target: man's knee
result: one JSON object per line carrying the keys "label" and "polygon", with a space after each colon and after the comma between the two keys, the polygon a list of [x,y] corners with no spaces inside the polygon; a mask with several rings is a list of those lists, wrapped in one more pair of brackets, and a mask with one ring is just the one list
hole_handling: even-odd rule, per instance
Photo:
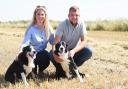
{"label": "man's knee", "polygon": [[88,47],[84,48],[84,49],[82,53],[83,53],[83,58],[80,58],[86,61],[87,60],[91,58],[92,56],[92,48],[91,47]]}
{"label": "man's knee", "polygon": [[76,59],[78,60],[75,60],[77,66],[81,66],[85,61],[89,60],[92,56],[92,49],[88,48],[83,49],[83,52],[80,54],[84,54],[80,56]]}
{"label": "man's knee", "polygon": [[87,52],[87,55],[85,59],[90,59],[92,56],[92,49],[90,48],[86,48]]}

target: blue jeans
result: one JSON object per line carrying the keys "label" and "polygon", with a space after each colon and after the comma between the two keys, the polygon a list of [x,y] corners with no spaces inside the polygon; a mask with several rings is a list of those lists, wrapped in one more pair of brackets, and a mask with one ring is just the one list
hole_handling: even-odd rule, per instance
{"label": "blue jeans", "polygon": [[74,58],[74,62],[75,62],[77,66],[80,66],[92,56],[92,51],[89,47],[85,47],[87,48],[84,48],[75,54],[73,58]]}
{"label": "blue jeans", "polygon": [[[84,48],[75,54],[73,58],[74,58],[74,61],[78,67],[80,66],[86,61],[91,58],[92,54],[92,51],[90,47],[86,47]],[[56,75],[59,76],[57,75],[61,76],[65,75],[65,74],[62,68],[60,63],[57,63],[54,59],[53,54],[52,56],[52,52],[50,52],[51,56],[51,60],[53,64],[56,68]]]}

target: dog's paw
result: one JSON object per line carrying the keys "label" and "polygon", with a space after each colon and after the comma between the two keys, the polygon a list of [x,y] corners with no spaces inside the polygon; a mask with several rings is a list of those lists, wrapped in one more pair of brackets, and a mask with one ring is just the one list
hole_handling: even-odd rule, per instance
{"label": "dog's paw", "polygon": [[25,84],[26,87],[29,86],[29,85],[26,81]]}
{"label": "dog's paw", "polygon": [[72,75],[68,73],[66,73],[67,78],[70,79],[72,78]]}
{"label": "dog's paw", "polygon": [[80,75],[83,79],[85,76],[85,74],[84,73],[80,73]]}

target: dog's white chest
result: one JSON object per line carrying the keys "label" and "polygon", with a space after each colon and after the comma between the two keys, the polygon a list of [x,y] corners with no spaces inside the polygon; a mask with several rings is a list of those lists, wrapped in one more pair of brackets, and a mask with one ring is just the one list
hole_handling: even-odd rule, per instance
{"label": "dog's white chest", "polygon": [[25,68],[26,76],[28,76],[28,74],[32,71],[32,67],[29,67],[25,65],[23,65],[24,70]]}

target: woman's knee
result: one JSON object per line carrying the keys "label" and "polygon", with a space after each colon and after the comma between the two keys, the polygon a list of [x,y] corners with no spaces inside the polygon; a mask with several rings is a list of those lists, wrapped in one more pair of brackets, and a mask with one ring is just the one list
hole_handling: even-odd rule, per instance
{"label": "woman's knee", "polygon": [[35,60],[35,64],[39,66],[39,70],[41,70],[42,71],[50,65],[50,56],[48,52],[47,51],[43,51],[37,54],[37,58]]}
{"label": "woman's knee", "polygon": [[39,71],[40,72],[41,72],[47,68],[50,64],[50,60],[46,60],[48,61],[41,61],[39,65],[38,63]]}

